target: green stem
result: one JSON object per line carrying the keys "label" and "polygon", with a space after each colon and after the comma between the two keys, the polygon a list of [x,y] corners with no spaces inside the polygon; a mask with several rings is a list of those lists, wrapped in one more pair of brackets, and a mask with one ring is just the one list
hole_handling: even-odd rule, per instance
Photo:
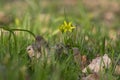
{"label": "green stem", "polygon": [[35,34],[28,30],[22,29],[10,29],[13,31],[23,31],[27,32],[33,36],[35,39]]}

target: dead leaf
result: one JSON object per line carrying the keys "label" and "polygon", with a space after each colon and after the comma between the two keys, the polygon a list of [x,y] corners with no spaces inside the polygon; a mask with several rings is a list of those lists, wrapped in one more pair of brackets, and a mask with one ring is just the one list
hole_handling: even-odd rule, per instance
{"label": "dead leaf", "polygon": [[87,63],[87,56],[85,55],[81,55],[81,54],[78,48],[76,47],[71,49],[73,49],[74,60],[76,63],[76,64],[80,65],[82,69],[84,68]]}
{"label": "dead leaf", "polygon": [[94,74],[90,74],[86,77],[83,77],[82,80],[100,80],[99,77],[100,77],[98,73],[92,73]]}
{"label": "dead leaf", "polygon": [[73,48],[74,61],[78,64],[81,65],[81,55],[79,49],[75,47],[76,48]]}
{"label": "dead leaf", "polygon": [[116,65],[115,72],[116,75],[120,75],[120,65]]}
{"label": "dead leaf", "polygon": [[35,47],[36,46],[30,45],[27,47],[27,51],[28,55],[30,58],[31,59],[34,57],[38,58],[36,59],[40,58],[41,53],[36,50]]}
{"label": "dead leaf", "polygon": [[103,70],[105,68],[109,68],[110,64],[111,64],[111,60],[108,56],[107,53],[106,55],[105,53],[103,57],[98,57],[92,60],[92,62],[86,67],[81,71],[84,73],[89,72],[87,70],[89,69],[91,71],[97,73],[101,70]]}

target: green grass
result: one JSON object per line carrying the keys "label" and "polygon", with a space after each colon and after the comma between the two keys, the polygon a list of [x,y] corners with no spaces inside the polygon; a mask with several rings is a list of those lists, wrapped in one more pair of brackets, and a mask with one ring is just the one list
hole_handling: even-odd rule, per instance
{"label": "green grass", "polygon": [[[60,13],[57,7],[56,3],[53,0],[50,6],[49,4],[47,8],[42,8],[40,4],[39,4],[35,1],[31,0],[30,2],[27,0],[25,1],[28,6],[27,10],[23,14],[19,15],[23,17],[21,17],[17,16],[17,12],[14,11],[14,6],[13,8],[10,12],[14,17],[19,19],[20,22],[18,26],[14,21],[11,24],[3,26],[5,25],[0,26],[0,34],[1,32],[0,39],[0,80],[77,80],[79,76],[82,77],[82,72],[80,68],[75,63],[73,57],[72,47],[78,47],[82,55],[87,55],[89,61],[93,60],[99,53],[99,55],[108,54],[109,56],[112,60],[112,67],[104,72],[104,75],[108,76],[106,80],[119,80],[120,76],[118,74],[118,76],[114,74],[114,68],[116,64],[117,60],[119,60],[120,58],[120,40],[118,36],[115,40],[110,39],[109,32],[111,30],[117,31],[116,28],[114,29],[107,27],[98,21],[94,21],[89,18],[88,16],[88,12],[81,3],[77,5],[76,6],[78,10],[73,11],[71,10],[75,10],[72,8],[67,10],[66,6],[63,7],[63,13]],[[69,55],[64,57],[64,55],[60,60],[55,60],[54,55],[50,64],[49,64],[44,60],[45,61],[38,60],[40,61],[35,61],[31,63],[26,51],[27,46],[33,43],[34,41],[34,35],[41,35],[50,43],[51,47],[60,42],[71,47],[68,51]],[[74,23],[73,24],[77,25],[77,30],[73,31],[72,33],[68,34],[57,33],[51,36],[52,33],[57,30],[59,26],[63,23],[64,20],[72,21]],[[40,14],[45,14],[45,16],[50,15],[50,19],[47,21],[44,20],[40,22],[38,18]],[[116,23],[114,24],[116,25],[120,25],[120,24]],[[70,38],[66,40],[66,36]],[[103,77],[101,77],[101,80],[104,80]],[[41,32],[43,31],[42,30],[46,29],[46,31]],[[20,29],[19,31],[15,29]],[[29,30],[27,31],[24,30]],[[88,39],[85,38],[87,37]]]}

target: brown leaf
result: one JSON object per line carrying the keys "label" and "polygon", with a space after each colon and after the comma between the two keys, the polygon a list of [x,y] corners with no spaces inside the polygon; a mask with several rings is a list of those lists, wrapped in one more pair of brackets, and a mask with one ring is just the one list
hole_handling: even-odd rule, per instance
{"label": "brown leaf", "polygon": [[116,65],[115,72],[116,75],[120,75],[120,65]]}
{"label": "brown leaf", "polygon": [[102,57],[98,57],[92,60],[92,62],[86,67],[81,71],[84,73],[86,73],[88,69],[93,72],[97,72],[95,73],[99,72],[99,71],[104,69],[105,68],[109,68],[110,64],[111,64],[111,60],[108,56],[107,54],[103,54],[105,55]]}
{"label": "brown leaf", "polygon": [[77,64],[81,65],[81,55],[79,49],[75,47],[76,48],[72,48],[73,50],[74,60]]}
{"label": "brown leaf", "polygon": [[92,73],[94,74],[90,74],[86,77],[83,77],[82,80],[100,80],[99,77],[100,77],[98,73]]}
{"label": "brown leaf", "polygon": [[87,63],[87,56],[85,55],[81,55],[79,49],[75,47],[76,48],[73,48],[74,61],[79,65],[80,65],[82,69],[84,68]]}

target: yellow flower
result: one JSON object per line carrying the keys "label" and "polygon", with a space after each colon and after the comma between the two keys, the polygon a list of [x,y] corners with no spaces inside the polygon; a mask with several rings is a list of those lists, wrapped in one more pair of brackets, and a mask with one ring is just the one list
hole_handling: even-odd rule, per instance
{"label": "yellow flower", "polygon": [[64,33],[68,32],[72,32],[72,30],[76,28],[76,27],[72,25],[72,22],[68,22],[64,21],[64,25],[63,23],[59,28],[59,30],[62,32],[66,32]]}
{"label": "yellow flower", "polygon": [[15,18],[15,22],[16,26],[19,26],[20,24],[20,20],[17,18]]}

